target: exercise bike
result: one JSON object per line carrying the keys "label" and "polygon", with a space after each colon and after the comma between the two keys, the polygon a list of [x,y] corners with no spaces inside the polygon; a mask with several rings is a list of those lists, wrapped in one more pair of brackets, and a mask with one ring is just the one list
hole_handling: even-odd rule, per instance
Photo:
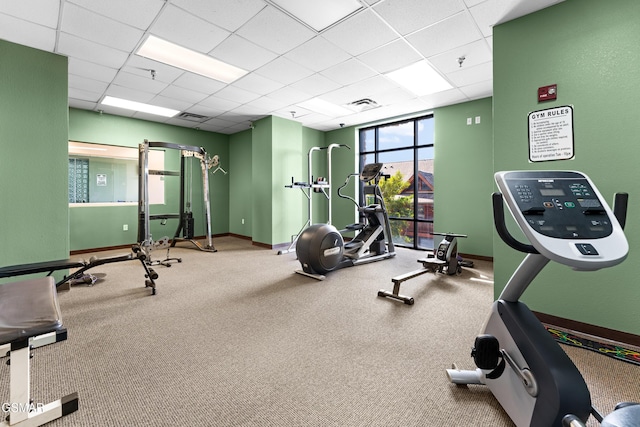
{"label": "exercise bike", "polygon": [[[331,224],[315,224],[308,227],[299,235],[296,247],[296,255],[303,269],[295,272],[321,281],[326,278],[325,274],[338,269],[395,257],[395,250],[391,235],[389,220],[382,193],[378,184],[381,175],[383,163],[372,163],[364,166],[362,172],[351,174],[337,192],[340,197],[351,200],[365,221],[347,226],[344,231],[357,231],[356,237],[345,243],[341,233]],[[373,197],[374,203],[364,206],[360,206],[357,201],[341,192],[349,183],[353,176],[358,176],[363,185],[365,200],[368,195]]]}
{"label": "exercise bike", "polygon": [[400,294],[400,287],[402,283],[409,280],[429,272],[451,275],[460,275],[463,267],[473,268],[473,262],[464,260],[458,255],[458,245],[457,238],[461,237],[466,239],[467,235],[451,233],[442,233],[434,232],[431,234],[443,236],[443,238],[436,249],[434,254],[430,254],[425,258],[417,260],[424,267],[392,278],[391,280],[394,285],[393,291],[379,290],[377,295],[380,297],[385,297],[404,302],[406,305],[414,305],[414,298]]}
{"label": "exercise bike", "polygon": [[616,194],[613,213],[591,180],[581,172],[561,171],[517,171],[496,173],[495,178],[512,215],[531,244],[525,244],[515,239],[507,229],[504,218],[503,196],[500,192],[493,195],[494,222],[499,235],[505,243],[514,249],[527,254],[493,305],[482,334],[476,338],[472,354],[477,370],[459,370],[455,367],[446,371],[450,381],[456,384],[486,384],[516,426],[583,426],[591,415],[605,426],[640,426],[640,405],[631,403],[620,404],[612,413],[604,417],[592,406],[589,390],[580,372],[531,311],[519,299],[537,275],[551,260],[580,271],[592,271],[614,266],[625,260],[628,252],[628,244],[623,231],[626,214],[627,194]]}

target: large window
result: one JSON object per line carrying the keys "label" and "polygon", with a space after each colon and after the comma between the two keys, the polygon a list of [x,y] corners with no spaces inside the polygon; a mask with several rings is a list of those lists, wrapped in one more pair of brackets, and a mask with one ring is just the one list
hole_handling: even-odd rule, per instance
{"label": "large window", "polygon": [[[116,204],[133,203],[137,204],[139,188],[138,148],[125,147],[69,141],[69,203],[74,205],[87,204]],[[164,182],[161,175],[149,175],[149,200],[151,204],[164,204]],[[164,150],[151,150],[149,156],[149,169],[164,170]]]}
{"label": "large window", "polygon": [[360,129],[360,168],[369,163],[377,162],[384,163],[384,173],[390,177],[381,180],[380,184],[389,216],[394,244],[419,249],[433,249],[433,207],[434,185],[433,165],[434,153],[434,124],[433,115],[367,128]]}

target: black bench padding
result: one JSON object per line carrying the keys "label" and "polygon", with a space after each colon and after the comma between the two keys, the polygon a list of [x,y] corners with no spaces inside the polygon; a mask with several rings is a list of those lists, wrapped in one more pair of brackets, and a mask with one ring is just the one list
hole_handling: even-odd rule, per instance
{"label": "black bench padding", "polygon": [[0,345],[6,344],[51,332],[56,332],[64,330],[62,323],[60,308],[58,303],[55,282],[51,276],[4,284],[0,285]]}

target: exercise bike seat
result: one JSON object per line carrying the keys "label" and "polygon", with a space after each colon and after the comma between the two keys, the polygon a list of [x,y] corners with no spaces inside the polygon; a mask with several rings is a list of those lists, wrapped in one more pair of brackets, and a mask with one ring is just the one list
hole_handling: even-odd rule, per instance
{"label": "exercise bike seat", "polygon": [[9,283],[0,285],[0,345],[6,344],[43,334],[65,330],[62,324],[60,308],[58,303],[55,282],[51,276]]}

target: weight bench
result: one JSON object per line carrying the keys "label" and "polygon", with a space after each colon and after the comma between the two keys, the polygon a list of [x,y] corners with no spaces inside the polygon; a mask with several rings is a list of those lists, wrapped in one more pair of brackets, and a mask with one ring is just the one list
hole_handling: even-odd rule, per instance
{"label": "weight bench", "polygon": [[55,283],[51,276],[0,285],[0,350],[9,357],[10,381],[10,401],[2,403],[2,414],[3,418],[0,422],[0,427],[9,426],[39,426],[76,411],[78,407],[78,394],[74,392],[48,404],[30,401],[30,365],[31,349],[66,340],[67,331],[62,324]]}
{"label": "weight bench", "polygon": [[156,295],[156,287],[155,280],[159,277],[153,269],[148,267],[146,263],[146,256],[138,245],[132,245],[132,253],[128,254],[102,258],[92,257],[87,261],[60,260],[34,263],[10,266],[0,268],[0,278],[6,278],[15,276],[47,272],[49,278],[54,271],[80,268],[67,276],[66,276],[55,284],[56,288],[72,280],[83,276],[85,271],[104,264],[134,260],[139,260],[145,271],[145,287],[152,287],[152,295]]}

